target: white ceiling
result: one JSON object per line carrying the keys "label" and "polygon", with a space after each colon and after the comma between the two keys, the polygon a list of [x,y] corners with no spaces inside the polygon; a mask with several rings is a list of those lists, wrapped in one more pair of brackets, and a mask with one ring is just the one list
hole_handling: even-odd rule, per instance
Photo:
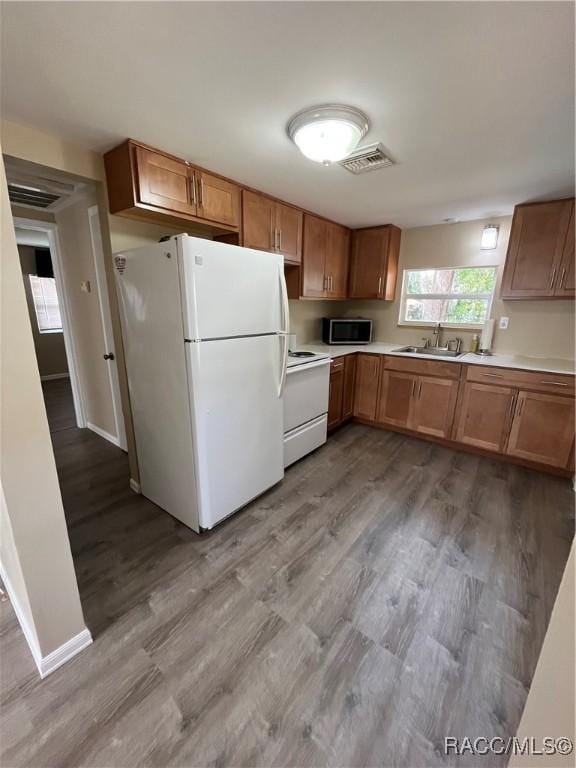
{"label": "white ceiling", "polygon": [[[444,218],[470,219],[509,213],[516,202],[571,194],[574,182],[574,5],[570,2],[243,3],[17,2],[2,4],[3,118],[33,125],[102,152],[130,135],[243,182],[354,227],[390,222],[406,227],[442,222]],[[285,135],[285,124],[294,112],[321,102],[342,102],[366,111],[372,126],[365,142],[381,141],[398,162],[397,166],[356,177],[338,166],[325,168],[303,158]]]}

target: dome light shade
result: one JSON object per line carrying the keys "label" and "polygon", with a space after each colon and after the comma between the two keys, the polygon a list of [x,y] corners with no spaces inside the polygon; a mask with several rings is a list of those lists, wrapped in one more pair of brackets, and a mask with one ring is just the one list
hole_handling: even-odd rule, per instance
{"label": "dome light shade", "polygon": [[287,128],[288,135],[306,157],[314,161],[327,165],[340,161],[352,152],[368,131],[368,122],[366,116],[356,109],[341,105],[327,105],[317,107],[299,112],[289,121]]}

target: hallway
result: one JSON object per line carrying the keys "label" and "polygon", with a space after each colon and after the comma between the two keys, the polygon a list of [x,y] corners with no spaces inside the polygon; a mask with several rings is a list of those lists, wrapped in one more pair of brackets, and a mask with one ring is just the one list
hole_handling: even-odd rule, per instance
{"label": "hallway", "polygon": [[52,433],[76,427],[76,419],[70,379],[67,377],[63,378],[42,381],[42,387],[50,431]]}

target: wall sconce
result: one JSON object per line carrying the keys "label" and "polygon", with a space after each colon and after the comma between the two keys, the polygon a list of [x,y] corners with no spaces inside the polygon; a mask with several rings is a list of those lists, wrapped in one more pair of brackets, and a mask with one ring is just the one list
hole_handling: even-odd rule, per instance
{"label": "wall sconce", "polygon": [[481,239],[480,250],[492,250],[497,247],[499,230],[499,226],[495,225],[488,225],[483,228]]}

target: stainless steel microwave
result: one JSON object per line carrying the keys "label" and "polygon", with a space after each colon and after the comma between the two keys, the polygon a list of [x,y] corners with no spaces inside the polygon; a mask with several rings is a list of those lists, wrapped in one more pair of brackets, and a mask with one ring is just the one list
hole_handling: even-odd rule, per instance
{"label": "stainless steel microwave", "polygon": [[371,342],[372,338],[372,320],[361,318],[322,318],[322,338],[324,343],[335,345],[342,344],[367,344]]}

